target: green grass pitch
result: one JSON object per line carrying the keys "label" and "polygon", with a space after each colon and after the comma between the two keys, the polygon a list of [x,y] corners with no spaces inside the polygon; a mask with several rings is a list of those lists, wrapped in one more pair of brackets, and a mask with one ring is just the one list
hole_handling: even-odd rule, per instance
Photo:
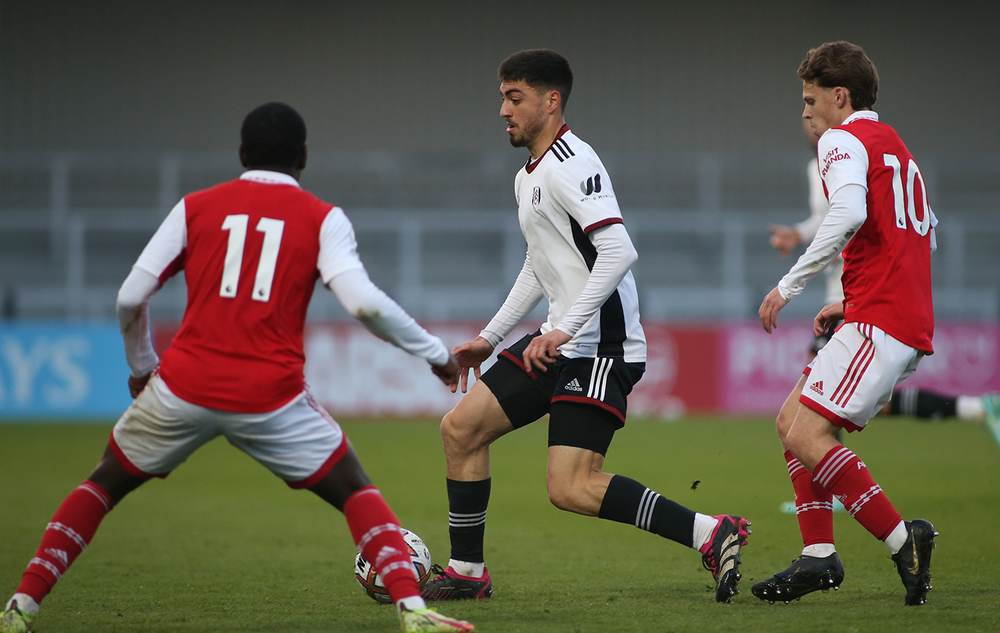
{"label": "green grass pitch", "polygon": [[[958,422],[921,423],[910,419],[877,419],[867,431],[846,438],[905,517],[930,519],[941,533],[933,560],[934,587],[925,606],[904,608],[902,588],[886,549],[843,512],[835,516],[838,547],[848,572],[840,592],[810,595],[789,605],[761,603],[749,593],[750,585],[788,564],[801,549],[795,518],[778,508],[793,495],[771,421],[703,419],[672,422],[636,419],[615,437],[605,469],[630,476],[686,506],[705,513],[738,513],[752,519],[754,532],[744,553],[742,592],[731,606],[714,603],[710,578],[697,553],[632,527],[559,512],[548,503],[545,488],[546,429],[544,421],[500,440],[493,448],[493,494],[489,511],[486,554],[496,589],[491,601],[441,604],[442,613],[471,620],[484,633],[550,632],[859,631],[1000,631],[1000,570],[994,546],[1000,519],[1000,452],[983,426]],[[135,492],[107,517],[93,542],[45,602],[35,629],[39,632],[294,631],[398,631],[393,609],[370,601],[353,578],[354,547],[342,515],[307,492],[293,491],[223,440],[215,440],[164,481],[154,480]],[[0,424],[0,599],[9,597],[57,505],[91,470],[104,448],[111,422],[100,424]],[[434,421],[342,422],[373,479],[405,525],[425,539],[437,563],[447,562],[448,550],[444,461]]]}

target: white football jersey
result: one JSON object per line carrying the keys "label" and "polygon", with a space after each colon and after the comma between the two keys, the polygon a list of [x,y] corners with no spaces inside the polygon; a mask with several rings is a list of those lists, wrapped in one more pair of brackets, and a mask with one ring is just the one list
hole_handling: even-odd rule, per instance
{"label": "white football jersey", "polygon": [[[533,271],[549,305],[548,318],[540,330],[545,333],[557,327],[583,291],[598,252],[588,235],[596,229],[623,221],[611,181],[601,161],[593,149],[565,127],[550,148],[536,161],[527,163],[516,175],[515,188],[520,226],[526,240],[528,257]],[[560,348],[563,355],[569,358],[617,357],[629,362],[644,362],[646,355],[645,337],[639,321],[638,299],[632,271],[628,271],[597,313],[578,331],[571,341]]]}

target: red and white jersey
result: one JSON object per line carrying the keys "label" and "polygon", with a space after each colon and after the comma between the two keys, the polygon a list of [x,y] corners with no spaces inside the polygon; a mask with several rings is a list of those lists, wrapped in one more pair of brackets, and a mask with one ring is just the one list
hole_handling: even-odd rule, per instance
{"label": "red and white jersey", "polygon": [[188,292],[187,305],[181,327],[160,361],[159,373],[172,391],[186,401],[209,408],[244,413],[273,411],[303,392],[303,334],[306,312],[318,277],[326,282],[341,272],[364,267],[357,255],[353,228],[342,210],[301,189],[295,179],[285,174],[260,170],[244,172],[241,178],[186,196],[170,213],[134,264],[163,281],[184,269]]}
{"label": "red and white jersey", "polygon": [[837,190],[849,184],[862,185],[866,190],[866,218],[843,251],[844,263],[843,281],[845,321],[872,324],[908,346],[931,354],[934,325],[931,276],[932,230],[936,221],[928,203],[925,184],[915,161],[893,128],[879,121],[876,113],[869,111],[855,112],[841,125],[827,131],[820,140],[818,148],[820,170],[828,196],[832,198]]}
{"label": "red and white jersey", "polygon": [[[589,234],[599,228],[623,222],[611,181],[600,159],[590,146],[577,138],[565,125],[550,148],[536,161],[527,163],[515,176],[515,194],[518,204],[519,222],[527,244],[527,260],[549,305],[548,318],[540,330],[545,334],[576,315],[572,311],[582,294],[597,256],[597,249]],[[576,331],[571,341],[559,348],[565,357],[620,357],[629,362],[644,362],[646,351],[644,334],[639,321],[638,299],[634,279],[630,270],[625,270],[624,276],[601,305],[594,305],[592,316]]]}

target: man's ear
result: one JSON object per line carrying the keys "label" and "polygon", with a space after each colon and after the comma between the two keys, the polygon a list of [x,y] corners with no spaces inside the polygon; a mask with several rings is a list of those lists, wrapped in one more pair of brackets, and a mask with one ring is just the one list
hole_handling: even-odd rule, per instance
{"label": "man's ear", "polygon": [[553,113],[556,109],[560,109],[562,99],[561,92],[554,90],[548,92],[546,99],[546,109],[549,113]]}
{"label": "man's ear", "polygon": [[843,108],[851,105],[850,97],[850,93],[847,88],[839,86],[835,88],[835,99],[838,107]]}

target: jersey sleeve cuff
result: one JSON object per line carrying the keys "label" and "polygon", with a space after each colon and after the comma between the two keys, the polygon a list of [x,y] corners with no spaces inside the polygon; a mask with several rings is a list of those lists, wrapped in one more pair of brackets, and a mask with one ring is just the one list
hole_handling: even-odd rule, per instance
{"label": "jersey sleeve cuff", "polygon": [[597,229],[606,226],[613,224],[623,224],[623,219],[619,217],[612,217],[593,223],[584,228],[584,233],[588,234]]}
{"label": "jersey sleeve cuff", "polygon": [[479,336],[487,341],[494,349],[502,342],[503,338],[502,336],[496,333],[485,330],[480,332]]}

